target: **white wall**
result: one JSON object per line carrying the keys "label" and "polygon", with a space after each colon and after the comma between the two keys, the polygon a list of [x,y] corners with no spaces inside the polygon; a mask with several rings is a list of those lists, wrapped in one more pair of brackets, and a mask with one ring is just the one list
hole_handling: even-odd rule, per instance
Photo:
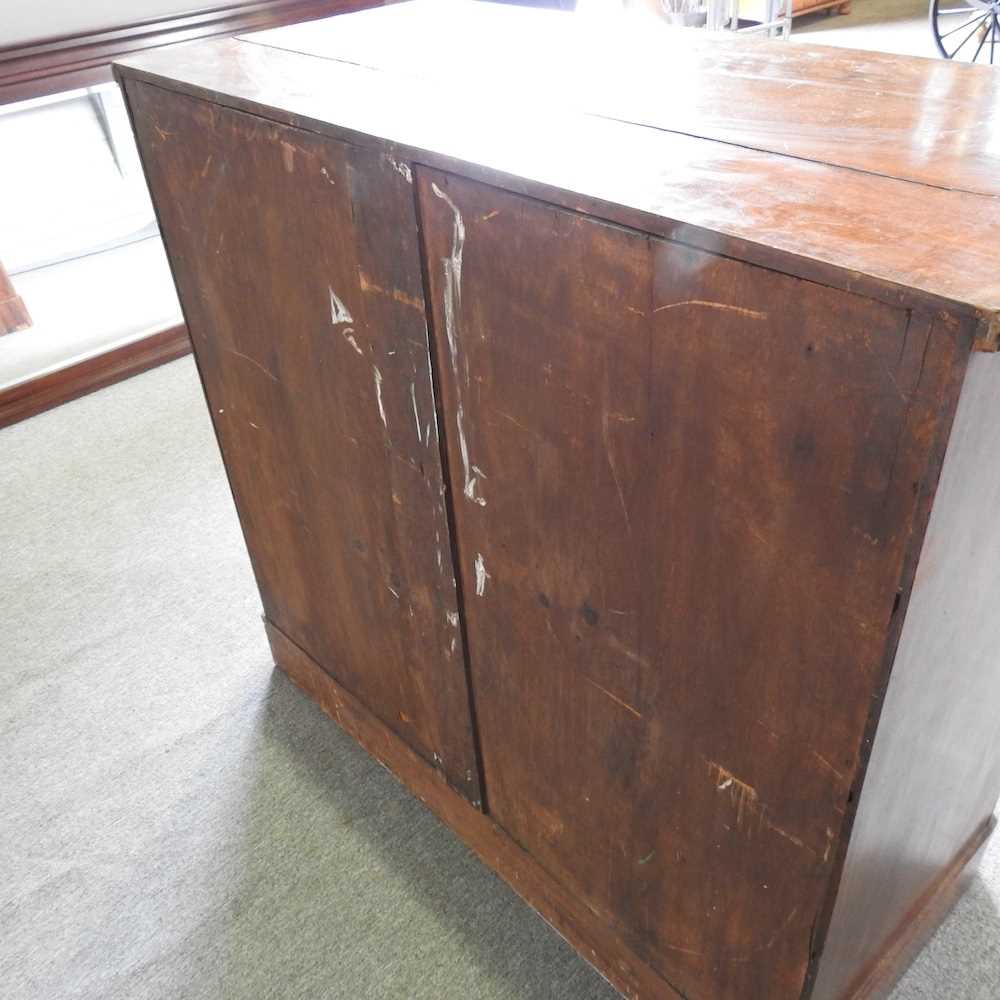
{"label": "white wall", "polygon": [[147,19],[225,5],[228,0],[84,0],[0,0],[0,48],[10,45],[68,34],[124,25]]}

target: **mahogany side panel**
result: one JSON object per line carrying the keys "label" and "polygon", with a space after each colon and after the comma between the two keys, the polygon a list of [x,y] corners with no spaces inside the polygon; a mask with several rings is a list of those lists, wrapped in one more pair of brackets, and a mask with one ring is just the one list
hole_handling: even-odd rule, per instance
{"label": "mahogany side panel", "polygon": [[267,616],[474,803],[481,798],[441,472],[410,167],[386,156],[129,81],[126,90],[142,157]]}
{"label": "mahogany side panel", "polygon": [[878,686],[932,443],[951,414],[947,380],[970,346],[926,316],[631,231],[448,174],[419,167],[418,190],[447,440],[483,763],[494,819],[683,995],[719,998],[798,998],[805,984],[863,756],[873,690]]}
{"label": "mahogany side panel", "polygon": [[[1000,697],[1000,621],[995,610],[1000,601],[1000,442],[1000,357],[974,353],[966,375],[873,748],[814,994],[815,1000],[881,995],[851,983],[850,970],[875,962],[894,937],[905,935],[907,924],[920,917],[916,904],[948,869],[965,862],[988,830],[1000,788],[1000,728],[996,723]],[[891,986],[892,976],[884,969],[880,988]]]}

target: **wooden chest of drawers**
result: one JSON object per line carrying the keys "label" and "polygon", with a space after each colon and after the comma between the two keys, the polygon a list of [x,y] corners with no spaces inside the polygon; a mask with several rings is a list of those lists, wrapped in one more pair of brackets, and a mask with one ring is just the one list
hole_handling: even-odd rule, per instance
{"label": "wooden chest of drawers", "polygon": [[869,997],[885,990],[947,906],[990,828],[998,789],[1000,364],[996,356],[997,230],[996,78],[988,71],[907,59],[666,33],[656,37],[566,14],[416,3],[136,58],[118,66],[256,574],[276,662],[391,769],[628,996],[709,1000]]}

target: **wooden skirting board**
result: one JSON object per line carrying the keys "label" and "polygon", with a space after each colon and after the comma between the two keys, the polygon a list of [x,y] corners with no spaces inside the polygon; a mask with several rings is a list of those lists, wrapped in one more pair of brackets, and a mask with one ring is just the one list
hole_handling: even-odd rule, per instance
{"label": "wooden skirting board", "polygon": [[356,0],[259,0],[251,3],[233,3],[172,16],[143,20],[120,26],[62,36],[0,48],[0,105],[94,85],[111,80],[110,62],[127,54],[176,43],[259,30],[332,15],[374,5]]}
{"label": "wooden skirting board", "polygon": [[179,358],[190,352],[191,346],[186,327],[182,324],[173,326],[128,344],[5,389],[0,389],[0,427],[4,427],[159,365]]}

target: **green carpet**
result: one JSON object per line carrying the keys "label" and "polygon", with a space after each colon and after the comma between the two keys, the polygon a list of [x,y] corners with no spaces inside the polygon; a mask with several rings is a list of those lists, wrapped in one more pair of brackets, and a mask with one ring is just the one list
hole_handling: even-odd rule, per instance
{"label": "green carpet", "polygon": [[[0,432],[0,980],[2,1000],[342,998],[346,1000],[610,1000],[617,995],[461,843],[272,667],[250,569],[191,360],[184,359]],[[975,885],[897,991],[895,999],[995,1000],[1000,994],[1000,849],[987,855]]]}

